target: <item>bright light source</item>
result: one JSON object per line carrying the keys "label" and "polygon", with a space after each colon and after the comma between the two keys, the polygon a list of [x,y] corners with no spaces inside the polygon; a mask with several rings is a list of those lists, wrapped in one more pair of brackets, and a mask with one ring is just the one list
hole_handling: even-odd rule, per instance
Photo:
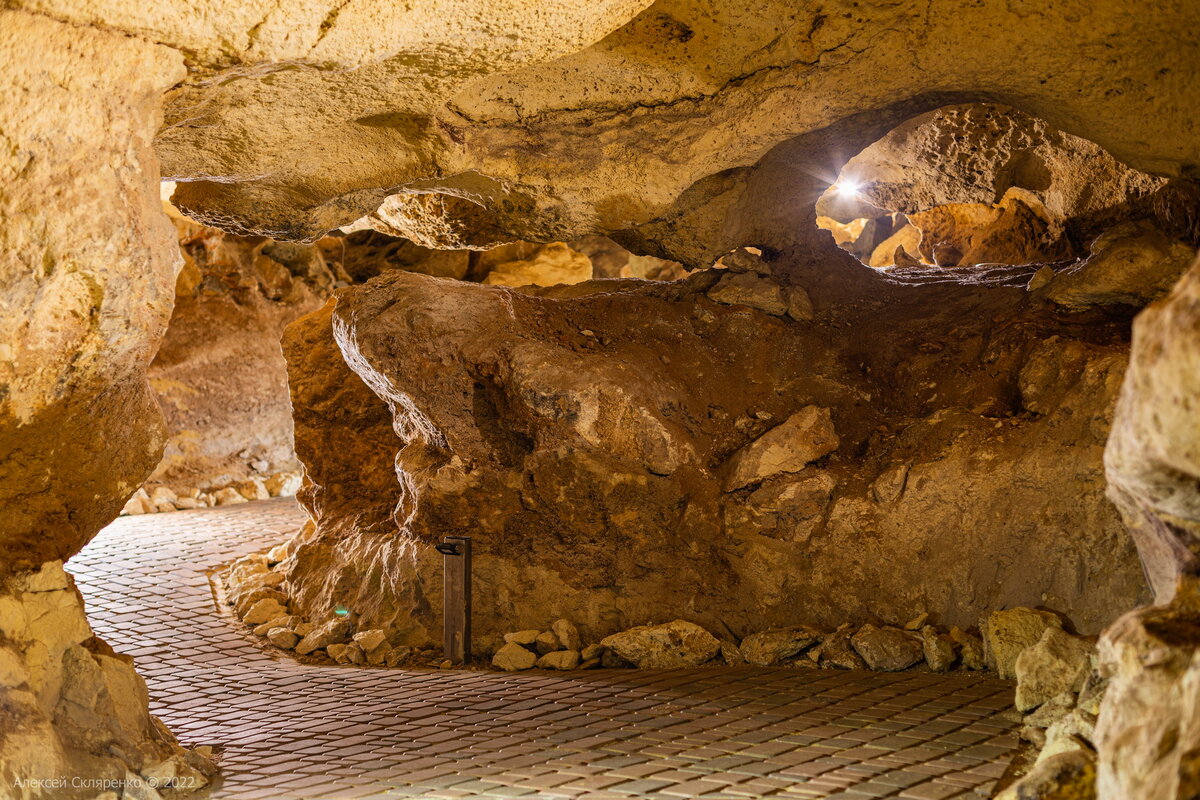
{"label": "bright light source", "polygon": [[852,178],[846,177],[841,177],[832,185],[831,189],[836,193],[842,196],[852,199],[857,199],[860,186],[858,182]]}

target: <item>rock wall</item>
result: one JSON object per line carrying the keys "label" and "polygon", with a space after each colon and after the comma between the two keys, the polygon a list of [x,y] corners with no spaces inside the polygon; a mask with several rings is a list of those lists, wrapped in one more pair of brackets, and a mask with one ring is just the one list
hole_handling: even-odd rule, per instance
{"label": "rock wall", "polygon": [[1132,367],[1123,388],[1112,435],[1106,450],[1106,471],[1112,497],[1137,542],[1150,581],[1160,602],[1170,600],[1180,576],[1200,576],[1200,401],[1200,264],[1194,264],[1167,298],[1145,309],[1136,320],[1131,358]]}
{"label": "rock wall", "polygon": [[1135,321],[1130,367],[1120,395],[1105,455],[1109,492],[1131,532],[1159,604],[1127,614],[1105,632],[1100,644],[1101,669],[1110,682],[1096,728],[1098,796],[1104,800],[1153,800],[1196,796],[1200,791],[1200,567],[1200,416],[1196,408],[1200,385],[1200,265],[1196,263],[1165,298],[1143,310]]}
{"label": "rock wall", "polygon": [[902,622],[928,610],[939,623],[970,626],[992,608],[1049,604],[1092,632],[1144,598],[1144,584],[1130,540],[1105,497],[1101,458],[1113,401],[1125,369],[1125,323],[1093,312],[1064,319],[1023,287],[1032,270],[1008,269],[965,286],[929,272],[894,281],[876,277],[841,252],[807,264],[798,252],[768,264],[743,251],[724,260],[733,266],[669,284],[622,281],[513,291],[392,272],[338,293],[330,306],[291,325],[285,337],[299,454],[309,479],[299,495],[315,521],[292,543],[287,582],[299,612],[317,622],[341,605],[359,616],[359,628],[383,628],[398,642],[418,644],[439,638],[440,560],[428,545],[446,535],[471,535],[476,553],[475,633],[482,644],[504,632],[567,616],[592,638],[648,621],[680,617],[739,636],[776,625]]}
{"label": "rock wall", "polygon": [[166,485],[182,495],[188,489],[216,489],[238,482],[297,470],[283,356],[278,343],[285,325],[322,305],[337,280],[316,248],[274,243],[269,239],[239,237],[188,221],[174,213],[184,265],[176,282],[176,300],[169,326],[147,375],[166,417],[168,438],[162,459],[147,482],[151,485]]}
{"label": "rock wall", "polygon": [[149,142],[158,125],[160,93],[184,76],[183,58],[167,48],[111,32],[81,28],[18,11],[0,10],[0,88],[7,101],[0,105],[0,288],[6,309],[0,320],[0,778],[5,796],[21,798],[95,797],[109,780],[134,792],[143,775],[161,775],[182,752],[148,712],[145,690],[128,660],[91,635],[80,598],[60,564],[108,522],[158,462],[164,436],[162,416],[144,375],[170,315],[178,252],[170,225],[160,208],[156,161]]}

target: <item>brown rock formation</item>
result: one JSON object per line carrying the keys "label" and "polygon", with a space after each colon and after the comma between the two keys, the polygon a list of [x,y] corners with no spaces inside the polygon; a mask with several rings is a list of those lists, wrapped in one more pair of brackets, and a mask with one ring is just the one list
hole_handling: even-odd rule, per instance
{"label": "brown rock formation", "polygon": [[[91,635],[80,597],[61,564],[111,519],[157,463],[163,442],[162,417],[144,374],[169,318],[178,254],[171,227],[161,211],[150,139],[158,123],[158,95],[183,76],[182,59],[174,51],[115,33],[78,28],[37,15],[0,10],[0,124],[4,145],[0,150],[0,284],[5,310],[0,321],[0,670],[0,778],[5,796],[70,798],[95,795],[86,780],[139,780],[137,773],[185,756],[169,734],[148,712],[145,688],[130,662]],[[46,787],[17,782],[65,778],[69,785]]]}
{"label": "brown rock formation", "polygon": [[[926,610],[966,626],[994,607],[1050,603],[1092,631],[1139,600],[1143,589],[1128,540],[1105,497],[1100,461],[1109,412],[1124,368],[1122,325],[1095,318],[1066,322],[1019,287],[931,282],[932,274],[891,281],[869,277],[846,255],[834,266],[798,263],[789,255],[775,269],[809,275],[816,321],[801,323],[706,297],[722,273],[705,271],[675,285],[612,281],[514,292],[393,272],[339,293],[332,306],[289,327],[285,343],[297,420],[297,449],[311,483],[300,493],[316,523],[296,541],[289,582],[304,614],[318,619],[344,604],[372,626],[413,642],[437,639],[440,575],[428,545],[447,534],[472,535],[483,594],[476,601],[476,633],[481,641],[558,616],[573,618],[590,637],[675,614],[740,635],[766,627],[871,617],[902,621]],[[826,450],[771,461],[784,466],[724,492],[733,456],[806,406],[831,409],[835,453],[804,467]],[[1068,497],[1045,489],[1068,481],[1078,489]],[[921,562],[920,574],[892,568]],[[1023,285],[1030,269],[1008,279]]]}
{"label": "brown rock formation", "polygon": [[148,374],[166,418],[168,437],[164,455],[149,481],[176,487],[221,486],[258,475],[298,469],[293,447],[291,410],[287,395],[286,368],[278,343],[285,325],[320,306],[336,281],[316,249],[238,237],[176,217],[176,222],[185,263],[176,284],[176,301],[168,329]]}
{"label": "brown rock formation", "polygon": [[1122,389],[1112,433],[1104,455],[1110,495],[1134,537],[1151,584],[1159,601],[1170,600],[1179,576],[1200,576],[1200,439],[1200,266],[1195,263],[1167,298],[1145,309],[1135,321],[1131,367]]}

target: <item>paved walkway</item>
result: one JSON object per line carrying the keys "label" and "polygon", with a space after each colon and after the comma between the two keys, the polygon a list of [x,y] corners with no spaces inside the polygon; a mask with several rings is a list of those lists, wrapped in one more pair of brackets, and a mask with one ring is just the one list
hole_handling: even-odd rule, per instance
{"label": "paved walkway", "polygon": [[1011,701],[1011,683],[976,677],[756,668],[655,671],[621,670],[516,673],[421,671],[308,666],[264,654],[216,613],[204,570],[282,540],[302,519],[293,502],[285,499],[225,508],[123,518],[111,525],[69,564],[86,598],[93,628],[119,651],[133,655],[150,688],[152,709],[189,745],[223,745],[224,782],[215,798],[558,798],[596,800],[774,797],[829,800],[987,798],[1015,743],[1012,724],[999,716]]}

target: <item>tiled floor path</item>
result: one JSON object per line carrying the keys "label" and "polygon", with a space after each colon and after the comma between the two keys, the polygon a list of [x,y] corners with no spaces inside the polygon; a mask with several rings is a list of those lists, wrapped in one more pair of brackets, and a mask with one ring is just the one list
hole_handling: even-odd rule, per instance
{"label": "tiled floor path", "polygon": [[987,797],[1014,744],[1012,724],[999,716],[1011,700],[1011,684],[977,677],[757,668],[504,674],[484,672],[418,671],[306,666],[262,653],[215,613],[204,569],[277,542],[298,525],[301,516],[292,501],[271,501],[227,508],[126,518],[112,524],[69,564],[85,596],[94,628],[116,648],[134,656],[149,685],[153,710],[189,745],[224,745],[224,783],[213,796],[232,798],[583,798],[590,800],[781,797],[843,800],[892,797],[928,800]]}

